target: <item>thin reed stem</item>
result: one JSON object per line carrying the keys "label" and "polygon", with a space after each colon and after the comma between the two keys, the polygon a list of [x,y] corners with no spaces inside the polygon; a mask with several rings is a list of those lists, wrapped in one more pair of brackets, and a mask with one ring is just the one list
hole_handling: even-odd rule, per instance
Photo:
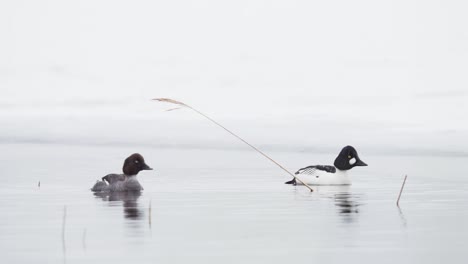
{"label": "thin reed stem", "polygon": [[404,188],[407,177],[407,176],[406,174],[400,190],[396,205],[399,207],[399,203],[401,196],[402,192]]}
{"label": "thin reed stem", "polygon": [[301,183],[306,187],[313,193],[313,189],[308,185],[292,173],[287,170],[287,169],[277,162],[260,150],[254,146],[249,143],[245,140],[216,121],[205,114],[194,108],[181,102],[166,98],[158,98],[156,99],[152,99],[158,101],[172,103],[187,107],[188,108],[208,119],[210,121],[223,129],[247,145],[266,158],[272,162],[276,165],[295,179]]}
{"label": "thin reed stem", "polygon": [[151,229],[152,221],[152,215],[151,217],[152,211],[152,202],[150,199],[148,213],[149,214],[148,219],[150,229]]}

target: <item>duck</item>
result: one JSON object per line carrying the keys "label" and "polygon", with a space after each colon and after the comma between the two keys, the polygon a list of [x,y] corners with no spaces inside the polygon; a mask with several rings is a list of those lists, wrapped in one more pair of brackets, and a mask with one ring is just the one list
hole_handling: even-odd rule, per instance
{"label": "duck", "polygon": [[138,153],[134,153],[125,159],[123,167],[123,174],[109,174],[105,176],[100,180],[97,181],[91,189],[91,191],[96,192],[108,192],[131,191],[140,191],[144,189],[139,182],[137,178],[137,174],[141,171],[146,170],[154,170],[146,164],[144,159],[142,155]]}
{"label": "duck", "polygon": [[[309,185],[351,185],[352,183],[350,178],[348,175],[348,171],[355,167],[362,166],[369,166],[360,159],[355,148],[351,146],[345,146],[340,152],[334,162],[334,165],[312,165],[299,169],[295,174],[300,180]],[[294,178],[290,181],[284,183],[286,184],[302,184]]]}

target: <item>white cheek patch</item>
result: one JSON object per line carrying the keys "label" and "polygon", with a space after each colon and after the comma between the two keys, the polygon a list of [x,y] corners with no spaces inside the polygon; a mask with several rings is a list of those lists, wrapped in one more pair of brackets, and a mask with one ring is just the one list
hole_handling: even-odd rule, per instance
{"label": "white cheek patch", "polygon": [[349,160],[349,164],[352,165],[354,165],[356,163],[356,159],[354,158],[353,158]]}

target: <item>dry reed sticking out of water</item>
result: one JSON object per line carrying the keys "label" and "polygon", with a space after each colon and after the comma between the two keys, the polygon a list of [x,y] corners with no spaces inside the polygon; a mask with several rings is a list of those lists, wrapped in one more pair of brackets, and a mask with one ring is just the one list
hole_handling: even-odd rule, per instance
{"label": "dry reed sticking out of water", "polygon": [[152,208],[151,200],[150,199],[148,212],[149,214],[148,218],[149,224],[150,230],[151,228],[152,220],[151,216]]}
{"label": "dry reed sticking out of water", "polygon": [[400,190],[396,205],[399,207],[399,203],[401,196],[402,192],[404,188],[407,177],[407,176],[406,174]]}
{"label": "dry reed sticking out of water", "polygon": [[[266,158],[282,169],[282,170],[286,172],[295,179],[306,187],[313,193],[313,189],[308,185],[300,179],[290,172],[284,167],[267,155],[246,141],[242,138],[231,131],[219,123],[203,113],[196,109],[182,102],[167,98],[155,98],[156,101],[169,103],[178,105],[189,108],[190,109],[201,115],[206,118],[210,121],[223,129],[247,145]],[[169,109],[172,110],[176,110],[174,109]]]}
{"label": "dry reed sticking out of water", "polygon": [[41,184],[39,180],[38,184],[38,188],[40,188]]}

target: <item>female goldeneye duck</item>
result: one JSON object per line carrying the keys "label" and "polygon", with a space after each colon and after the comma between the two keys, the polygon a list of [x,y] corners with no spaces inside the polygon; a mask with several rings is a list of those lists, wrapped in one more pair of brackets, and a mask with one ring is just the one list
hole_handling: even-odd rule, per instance
{"label": "female goldeneye duck", "polygon": [[135,153],[126,158],[124,162],[123,169],[123,174],[109,174],[103,177],[102,176],[102,181],[97,181],[95,185],[90,189],[94,192],[103,192],[126,191],[140,191],[144,189],[140,184],[137,179],[137,175],[140,171],[145,170],[153,170],[145,162],[143,156],[137,153]]}
{"label": "female goldeneye duck", "polygon": [[[346,172],[357,166],[368,166],[359,157],[354,147],[350,146],[347,146],[343,148],[334,162],[334,166],[328,165],[314,165],[299,169],[295,174],[298,178],[304,182],[309,185],[351,185],[351,180],[348,176]],[[286,182],[286,184],[296,184],[296,180],[294,178],[293,180]],[[301,183],[297,182],[299,184]]]}

